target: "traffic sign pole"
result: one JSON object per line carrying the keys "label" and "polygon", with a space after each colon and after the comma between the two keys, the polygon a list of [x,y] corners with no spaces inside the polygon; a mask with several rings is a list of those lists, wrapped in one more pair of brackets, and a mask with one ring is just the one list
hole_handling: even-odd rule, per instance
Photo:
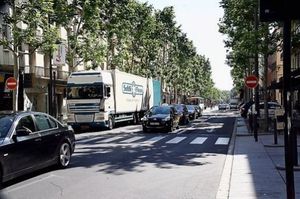
{"label": "traffic sign pole", "polygon": [[290,95],[291,95],[290,91],[291,59],[290,60],[291,54],[291,19],[284,19],[283,34],[283,88],[283,101],[285,113],[284,114],[284,121],[285,125],[284,130],[285,157],[286,178],[286,182],[287,198],[290,199],[294,199],[295,197],[294,177],[293,160],[292,151],[293,151],[292,147],[292,143],[291,128],[291,102]]}

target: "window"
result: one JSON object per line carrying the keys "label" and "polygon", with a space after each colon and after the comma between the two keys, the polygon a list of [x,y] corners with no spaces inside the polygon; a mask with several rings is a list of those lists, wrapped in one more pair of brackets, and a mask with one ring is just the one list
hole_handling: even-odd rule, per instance
{"label": "window", "polygon": [[25,129],[23,128],[27,129],[32,130],[30,131],[35,132],[35,128],[33,120],[31,116],[29,115],[30,116],[26,116],[20,119],[19,121],[16,129],[18,130],[19,129]]}
{"label": "window", "polygon": [[45,115],[35,115],[37,126],[40,131],[50,129],[55,128],[57,127],[57,123],[52,119]]}
{"label": "window", "polygon": [[44,115],[35,115],[36,121],[36,122],[38,129],[42,131],[42,130],[46,130],[51,128],[50,124],[48,120],[48,119],[49,118]]}
{"label": "window", "polygon": [[48,118],[50,125],[51,128],[56,128],[57,126],[56,120],[55,122],[52,118]]}

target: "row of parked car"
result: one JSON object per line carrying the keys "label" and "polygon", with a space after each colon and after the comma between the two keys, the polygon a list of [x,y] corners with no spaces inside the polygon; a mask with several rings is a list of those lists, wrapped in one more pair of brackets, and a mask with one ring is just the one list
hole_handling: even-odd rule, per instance
{"label": "row of parked car", "polygon": [[[67,125],[62,124],[60,121],[45,113],[27,111],[23,112],[4,111],[0,111],[0,186],[1,183],[30,172],[52,165],[56,165],[61,168],[65,168],[69,165],[71,157],[75,148],[75,138],[73,129]],[[169,105],[165,104],[161,106],[155,106],[150,109],[142,119],[143,130],[146,132],[151,129],[165,129],[167,132],[172,131],[180,125],[189,123],[189,121],[197,118],[202,115],[202,111],[200,107],[196,105],[173,104]]]}
{"label": "row of parked car", "polygon": [[190,120],[194,120],[202,115],[202,111],[200,107],[197,105],[174,104],[168,105],[168,104],[164,104],[160,106],[155,106],[150,109],[145,115],[142,119],[142,123],[143,129],[144,132],[148,132],[150,130],[157,129],[161,129],[167,131],[165,132],[170,132],[174,130],[175,128],[179,128],[179,125],[184,125],[188,124]]}
{"label": "row of parked car", "polygon": [[[245,118],[250,117],[254,114],[256,110],[255,109],[255,105],[254,101],[250,101],[246,103],[245,103],[240,106],[240,112],[241,116]],[[275,109],[279,109],[282,108],[281,105],[276,102],[267,102],[268,117],[270,118],[274,118],[275,116]],[[264,114],[265,114],[264,110],[264,106],[265,106],[264,102],[260,102],[258,107],[260,114],[260,118],[264,118]]]}

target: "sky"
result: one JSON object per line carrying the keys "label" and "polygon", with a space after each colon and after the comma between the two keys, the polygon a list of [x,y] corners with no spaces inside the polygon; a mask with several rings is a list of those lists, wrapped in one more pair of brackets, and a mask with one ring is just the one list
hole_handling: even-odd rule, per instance
{"label": "sky", "polygon": [[203,55],[210,60],[211,65],[212,69],[212,78],[215,84],[215,87],[221,90],[231,90],[233,87],[233,82],[230,73],[230,67],[225,64],[226,54],[226,50],[224,47],[224,42],[225,36],[218,32],[218,24],[219,20],[223,15],[223,9],[219,7],[219,0],[138,0],[141,2],[147,2],[152,5],[156,9],[162,9],[167,6],[173,6],[175,12],[177,25],[181,25],[182,32],[186,33],[188,38],[193,41],[194,45],[197,49],[198,54]]}

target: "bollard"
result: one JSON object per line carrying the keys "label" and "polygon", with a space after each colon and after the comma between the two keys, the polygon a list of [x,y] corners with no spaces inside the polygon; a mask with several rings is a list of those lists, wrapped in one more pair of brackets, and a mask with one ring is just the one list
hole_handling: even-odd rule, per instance
{"label": "bollard", "polygon": [[274,144],[278,144],[277,133],[277,126],[276,119],[274,119]]}

